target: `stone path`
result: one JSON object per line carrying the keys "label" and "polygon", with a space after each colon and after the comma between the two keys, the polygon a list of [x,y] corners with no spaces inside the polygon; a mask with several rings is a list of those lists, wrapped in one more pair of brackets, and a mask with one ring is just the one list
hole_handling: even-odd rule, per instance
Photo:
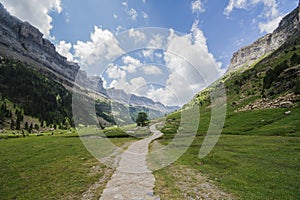
{"label": "stone path", "polygon": [[116,170],[107,184],[105,189],[100,199],[101,200],[146,200],[150,199],[155,200],[160,199],[159,197],[155,197],[153,193],[153,189],[155,185],[155,180],[154,176],[147,166],[146,161],[146,156],[148,152],[148,147],[151,141],[162,136],[162,133],[156,129],[154,124],[150,128],[153,135],[147,138],[138,141],[131,144],[126,151],[122,154],[121,159],[118,166]]}

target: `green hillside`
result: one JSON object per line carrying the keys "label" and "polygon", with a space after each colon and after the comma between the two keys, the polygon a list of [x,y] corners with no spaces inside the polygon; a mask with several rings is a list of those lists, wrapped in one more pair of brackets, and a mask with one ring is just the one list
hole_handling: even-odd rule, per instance
{"label": "green hillside", "polygon": [[[54,80],[51,76],[44,73],[31,66],[19,61],[8,58],[1,57],[0,64],[1,73],[0,74],[0,127],[1,129],[20,130],[29,130],[30,126],[32,126],[31,130],[45,129],[49,130],[49,128],[69,129],[70,127],[74,127],[74,122],[72,114],[72,99],[73,91],[69,90],[61,83]],[[96,113],[99,118],[99,122],[110,125],[115,123],[111,113],[111,106],[109,101],[96,101],[95,104]],[[79,95],[82,100],[86,102],[95,101],[87,96]],[[90,116],[88,114],[82,117]]]}
{"label": "green hillside", "polygon": [[[1,71],[0,76],[0,84],[1,104],[6,106],[6,102],[11,102],[7,104],[13,104],[13,108],[8,109],[11,113],[14,109],[15,115],[10,116],[4,114],[5,110],[1,110],[2,120],[2,127],[7,128],[4,123],[5,118],[11,118],[11,120],[20,121],[24,124],[24,117],[18,116],[16,111],[19,110],[22,116],[30,116],[37,119],[40,123],[37,125],[46,126],[60,126],[60,128],[67,128],[73,125],[71,109],[72,96],[70,92],[64,88],[61,84],[35,71],[25,64],[9,59],[2,58],[0,62],[0,67]],[[16,129],[20,129],[20,127],[15,127]],[[17,106],[20,109],[16,109]]]}
{"label": "green hillside", "polygon": [[[164,199],[180,199],[188,197],[196,198],[199,191],[188,191],[181,189],[191,183],[180,179],[176,174],[180,173],[177,169],[191,169],[209,176],[212,181],[222,189],[240,199],[296,199],[300,196],[299,183],[300,153],[299,149],[300,143],[300,109],[299,105],[300,83],[300,36],[290,39],[277,50],[261,59],[244,71],[236,71],[225,76],[195,96],[191,102],[184,106],[184,109],[189,109],[195,106],[199,106],[201,115],[198,132],[195,139],[186,152],[173,164],[154,173],[157,179],[156,192]],[[204,159],[199,159],[199,150],[208,129],[211,115],[210,92],[221,83],[225,83],[227,99],[227,110],[225,124],[220,138],[213,150]],[[163,137],[159,139],[160,143],[166,145],[173,139],[179,126],[181,118],[181,113],[177,112],[167,116],[165,125],[162,129]],[[201,181],[193,179],[194,185],[201,185]]]}

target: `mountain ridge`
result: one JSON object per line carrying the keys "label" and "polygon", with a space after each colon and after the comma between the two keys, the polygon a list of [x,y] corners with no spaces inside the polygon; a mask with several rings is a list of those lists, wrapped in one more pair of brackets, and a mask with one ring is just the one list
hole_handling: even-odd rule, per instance
{"label": "mountain ridge", "polygon": [[[278,47],[266,53],[265,48],[254,49],[261,43],[265,45],[265,38],[273,36],[269,33],[252,44],[242,48],[233,54],[232,61],[228,70],[223,76],[205,89],[196,94],[192,100],[183,107],[184,109],[198,105],[209,108],[211,105],[210,93],[221,85],[225,85],[228,104],[228,108],[237,111],[243,111],[255,109],[278,108],[287,104],[291,106],[295,105],[299,98],[300,90],[299,92],[300,82],[299,78],[300,74],[300,25],[299,21],[300,17],[300,6],[298,5],[293,11],[285,16],[273,33],[278,33],[283,34],[283,30],[291,34],[286,37]],[[242,55],[246,48],[249,54]],[[253,59],[251,55],[258,56]]]}
{"label": "mountain ridge", "polygon": [[299,5],[291,12],[284,17],[283,17],[278,26],[273,32],[265,35],[257,40],[251,44],[241,48],[233,54],[230,63],[228,67],[227,73],[229,73],[239,69],[245,70],[259,59],[264,56],[279,48],[288,38],[293,36],[299,34],[300,30],[300,1]]}
{"label": "mountain ridge", "polygon": [[[0,60],[4,60],[2,68],[19,65],[28,69],[29,71],[33,70],[37,72],[39,76],[44,77],[39,80],[39,84],[44,84],[45,77],[55,81],[60,84],[72,93],[79,93],[85,96],[86,101],[91,102],[90,98],[94,99],[96,103],[98,118],[105,125],[114,125],[113,116],[108,112],[113,108],[110,104],[114,101],[118,101],[118,99],[114,99],[109,96],[107,91],[103,86],[103,79],[99,76],[89,76],[85,71],[81,70],[79,65],[73,62],[69,62],[66,57],[62,56],[57,52],[55,47],[49,40],[45,39],[40,31],[29,23],[25,22],[10,14],[0,2]],[[131,101],[132,105],[120,105],[120,110],[129,109],[136,111],[140,111],[147,110],[152,112],[151,116],[160,117],[178,108],[179,107],[169,107],[145,97],[141,97],[129,94],[124,95],[134,97]],[[23,103],[18,96],[13,103],[22,103],[19,105],[28,108],[33,104],[27,103]],[[28,85],[29,90],[26,95],[28,96],[31,94],[30,90],[34,90],[34,85]],[[1,88],[7,88],[12,87],[1,81]],[[0,95],[4,100],[8,93],[6,92],[6,96],[1,90]],[[52,106],[60,106],[53,98]],[[10,82],[14,79],[8,77],[7,81]],[[67,118],[72,118],[69,113]],[[129,103],[123,100],[123,104]],[[49,123],[55,121],[51,119]],[[71,108],[68,108],[68,114]],[[34,83],[35,79],[30,82]],[[42,95],[38,94],[41,99]],[[46,84],[45,87],[50,86]],[[13,98],[13,96],[7,95]],[[30,83],[27,79],[26,81]],[[23,111],[29,113],[25,110]]]}

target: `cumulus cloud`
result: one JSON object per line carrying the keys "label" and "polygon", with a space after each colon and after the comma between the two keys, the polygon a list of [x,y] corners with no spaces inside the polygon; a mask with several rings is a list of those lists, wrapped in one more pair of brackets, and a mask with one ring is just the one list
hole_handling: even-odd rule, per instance
{"label": "cumulus cloud", "polygon": [[24,1],[16,0],[1,0],[2,4],[6,7],[11,14],[16,16],[22,20],[27,21],[37,28],[44,34],[46,38],[50,39],[54,39],[55,38],[51,36],[50,32],[52,28],[51,21],[52,23],[52,17],[48,14],[51,12],[55,12],[60,13],[62,12],[61,1],[62,0],[50,0],[44,1],[28,0]]}
{"label": "cumulus cloud", "polygon": [[200,1],[202,0],[194,0],[196,1],[192,1],[191,4],[192,13],[201,13],[205,12],[204,6],[202,2]]}
{"label": "cumulus cloud", "polygon": [[228,4],[224,10],[224,15],[229,16],[232,11],[236,8],[237,9],[248,9],[257,5],[258,4],[263,4],[264,6],[264,10],[262,16],[259,16],[264,18],[264,22],[260,22],[258,25],[260,32],[265,32],[269,33],[273,31],[278,25],[283,16],[278,10],[276,0],[230,0]]}
{"label": "cumulus cloud", "polygon": [[106,72],[109,78],[114,79],[118,79],[122,78],[121,79],[125,78],[126,74],[126,72],[121,69],[117,66],[112,64],[110,64],[107,69]]}
{"label": "cumulus cloud", "polygon": [[89,67],[104,67],[114,59],[120,55],[123,54],[123,50],[120,48],[118,40],[115,37],[109,30],[98,28],[100,27],[95,26],[94,31],[90,36],[90,41],[82,42],[84,41],[79,41],[73,46],[75,53],[74,55],[78,60],[81,66],[87,69]]}
{"label": "cumulus cloud", "polygon": [[143,67],[143,71],[144,73],[149,75],[162,74],[162,73],[161,69],[156,66],[152,65],[147,65]]}
{"label": "cumulus cloud", "polygon": [[145,87],[147,84],[146,80],[142,77],[140,77],[134,78],[129,81],[127,81],[125,77],[117,80],[113,80],[110,85],[111,88],[121,89],[125,91],[126,93],[131,94],[139,95],[143,95],[145,91]]}
{"label": "cumulus cloud", "polygon": [[284,16],[279,16],[275,18],[274,19],[264,23],[262,22],[260,22],[258,26],[259,26],[259,29],[261,33],[266,32],[266,33],[270,33],[274,31],[278,26],[280,22],[283,17]]}
{"label": "cumulus cloud", "polygon": [[163,56],[166,66],[169,70],[170,73],[166,82],[166,87],[157,89],[153,88],[147,92],[148,97],[160,101],[166,105],[174,105],[179,104],[181,105],[187,102],[193,97],[195,93],[206,87],[225,72],[221,69],[221,63],[217,62],[214,57],[209,51],[206,43],[206,39],[202,31],[197,26],[199,21],[195,21],[191,29],[191,33],[189,34],[180,35],[171,29],[167,40],[166,49]]}
{"label": "cumulus cloud", "polygon": [[147,46],[148,48],[159,49],[163,48],[164,44],[164,36],[163,36],[159,34],[155,34],[150,40],[148,46]]}
{"label": "cumulus cloud", "polygon": [[139,60],[134,58],[130,56],[126,56],[122,58],[122,60],[124,64],[125,65],[121,67],[122,69],[127,71],[129,73],[135,73],[137,68],[141,67],[142,65],[142,64]]}
{"label": "cumulus cloud", "polygon": [[129,28],[128,34],[129,38],[133,39],[135,43],[141,42],[145,40],[146,40],[146,35],[142,32],[138,30],[131,28],[130,30]]}
{"label": "cumulus cloud", "polygon": [[66,60],[73,61],[74,61],[74,58],[70,51],[72,47],[72,44],[71,43],[67,43],[64,41],[60,41],[59,44],[56,45],[56,49],[58,53],[66,57],[68,59]]}
{"label": "cumulus cloud", "polygon": [[[108,78],[114,78],[108,86],[122,89],[128,93],[133,93],[139,95],[144,95],[156,101],[159,101],[166,105],[182,105],[186,103],[198,92],[220,77],[224,71],[221,70],[221,63],[217,62],[213,55],[209,51],[206,43],[206,39],[201,29],[198,28],[198,21],[196,20],[192,26],[189,34],[180,34],[171,29],[164,35],[159,33],[157,34],[147,35],[145,41],[149,41],[146,46],[150,49],[143,49],[141,52],[144,57],[149,58],[155,56],[164,61],[168,74],[164,74],[160,68],[152,64],[143,64],[138,58],[127,55],[120,60],[124,63],[119,66],[113,66],[112,69],[108,70]],[[161,78],[165,79],[164,87],[156,88],[143,87],[148,89],[143,90],[137,89],[147,84],[145,79],[140,76],[139,72],[143,72],[147,80],[156,81],[162,85],[163,83]],[[161,52],[156,55],[154,49],[161,49]],[[130,77],[134,77],[136,72],[139,77],[127,80]],[[137,37],[134,33],[138,30],[132,30],[132,36]],[[158,81],[154,78],[160,77]]]}

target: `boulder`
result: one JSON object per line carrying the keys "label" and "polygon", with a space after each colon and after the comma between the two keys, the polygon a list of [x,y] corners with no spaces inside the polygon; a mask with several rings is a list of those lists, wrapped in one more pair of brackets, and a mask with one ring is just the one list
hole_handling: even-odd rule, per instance
{"label": "boulder", "polygon": [[290,101],[282,101],[284,102],[280,102],[280,107],[283,108],[289,108],[293,107],[293,103]]}

